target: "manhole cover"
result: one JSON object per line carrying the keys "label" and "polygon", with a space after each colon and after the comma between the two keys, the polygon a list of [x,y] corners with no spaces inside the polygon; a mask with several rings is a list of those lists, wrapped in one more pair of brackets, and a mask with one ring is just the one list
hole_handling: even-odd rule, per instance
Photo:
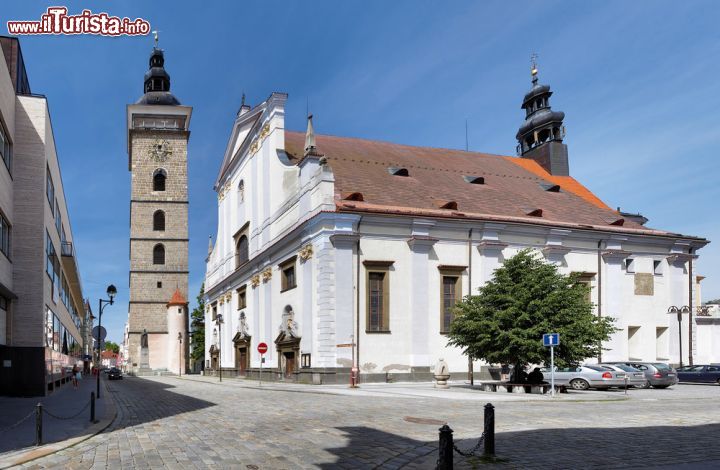
{"label": "manhole cover", "polygon": [[443,425],[447,422],[440,420],[428,418],[422,418],[406,416],[403,419],[408,422],[419,424],[436,425]]}
{"label": "manhole cover", "polygon": [[257,465],[249,464],[245,467],[249,470],[257,470],[260,468]]}

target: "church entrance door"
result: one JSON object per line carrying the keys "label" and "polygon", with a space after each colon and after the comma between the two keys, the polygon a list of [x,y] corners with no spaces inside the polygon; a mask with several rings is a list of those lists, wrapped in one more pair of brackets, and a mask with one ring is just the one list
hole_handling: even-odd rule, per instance
{"label": "church entrance door", "polygon": [[293,378],[293,374],[295,371],[295,366],[296,360],[294,351],[283,352],[285,359],[285,378]]}

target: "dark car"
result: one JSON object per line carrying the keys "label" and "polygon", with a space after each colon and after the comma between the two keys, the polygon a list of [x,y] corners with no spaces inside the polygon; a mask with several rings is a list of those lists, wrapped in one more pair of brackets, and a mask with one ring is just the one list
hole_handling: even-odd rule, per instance
{"label": "dark car", "polygon": [[688,366],[678,369],[678,377],[680,382],[707,383],[715,383],[720,384],[720,365],[695,365],[693,366]]}
{"label": "dark car", "polygon": [[117,368],[110,368],[107,374],[109,380],[114,380],[118,379],[122,380],[123,376],[121,370]]}
{"label": "dark car", "polygon": [[622,361],[618,362],[610,362],[610,364],[621,364],[632,367],[641,371],[645,374],[645,377],[648,381],[646,388],[652,387],[662,389],[674,385],[678,382],[677,371],[667,364],[663,363],[653,362]]}

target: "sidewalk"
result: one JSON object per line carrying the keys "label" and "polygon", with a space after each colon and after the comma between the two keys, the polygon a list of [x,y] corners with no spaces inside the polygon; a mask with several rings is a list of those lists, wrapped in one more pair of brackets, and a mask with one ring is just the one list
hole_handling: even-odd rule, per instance
{"label": "sidewalk", "polygon": [[408,397],[439,398],[452,400],[501,401],[525,402],[546,401],[606,401],[623,400],[628,398],[621,390],[600,391],[590,390],[581,392],[569,391],[568,393],[558,394],[553,398],[548,394],[543,395],[489,392],[482,391],[479,386],[472,387],[463,380],[449,381],[450,389],[436,389],[433,382],[361,383],[358,388],[351,388],[345,384],[332,384],[320,385],[300,384],[289,382],[260,382],[256,379],[230,378],[225,378],[220,383],[218,377],[194,375],[173,376],[174,379],[195,381],[227,386],[277,391],[338,395],[346,395],[372,397]]}
{"label": "sidewalk", "polygon": [[[0,469],[20,464],[39,457],[58,451],[82,441],[103,430],[112,422],[116,414],[116,408],[112,397],[105,385],[104,378],[101,382],[101,399],[96,401],[96,423],[90,423],[90,397],[96,386],[95,376],[89,376],[80,381],[80,385],[77,390],[69,383],[47,397],[20,398],[16,397],[0,397],[0,435],[4,436],[0,442]],[[42,430],[43,446],[35,446],[35,410],[38,403],[43,403]],[[20,424],[13,426],[26,417]]]}

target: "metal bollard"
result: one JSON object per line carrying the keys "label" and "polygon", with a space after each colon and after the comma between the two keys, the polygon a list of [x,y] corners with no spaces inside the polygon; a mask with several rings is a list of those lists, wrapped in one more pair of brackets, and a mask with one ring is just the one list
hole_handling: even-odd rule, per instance
{"label": "metal bollard", "polygon": [[484,420],[485,424],[484,433],[484,455],[487,457],[495,455],[495,407],[490,403],[486,403],[484,410]]}
{"label": "metal bollard", "polygon": [[453,430],[446,424],[439,428],[439,457],[437,463],[436,470],[453,470]]}
{"label": "metal bollard", "polygon": [[91,391],[90,404],[90,420],[93,424],[94,423],[96,422],[95,417],[95,395],[94,390],[92,393]]}
{"label": "metal bollard", "polygon": [[36,405],[36,446],[42,445],[42,420],[43,406],[41,402]]}

